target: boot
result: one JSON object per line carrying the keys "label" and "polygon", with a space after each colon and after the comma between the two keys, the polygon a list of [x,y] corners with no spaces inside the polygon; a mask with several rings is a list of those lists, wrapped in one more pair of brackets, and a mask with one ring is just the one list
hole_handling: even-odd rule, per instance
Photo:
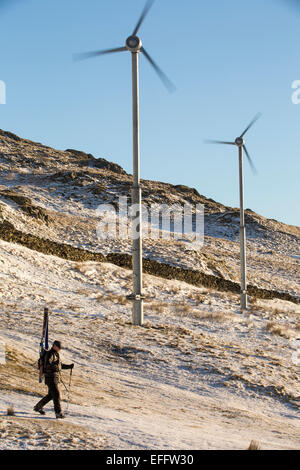
{"label": "boot", "polygon": [[63,413],[61,411],[60,413],[56,413],[56,419],[64,419],[65,417]]}
{"label": "boot", "polygon": [[38,408],[35,406],[33,410],[38,413],[42,415],[45,415],[46,414],[44,410],[42,408]]}

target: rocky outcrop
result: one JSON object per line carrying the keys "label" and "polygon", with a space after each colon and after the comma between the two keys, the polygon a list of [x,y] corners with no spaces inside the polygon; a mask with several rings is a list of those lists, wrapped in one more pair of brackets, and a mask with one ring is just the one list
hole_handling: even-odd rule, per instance
{"label": "rocky outcrop", "polygon": [[110,162],[103,158],[96,158],[91,154],[87,154],[81,151],[79,151],[71,149],[68,149],[65,151],[70,153],[78,159],[78,164],[82,165],[82,166],[86,165],[93,168],[104,169],[108,170],[115,173],[125,175],[126,173],[124,169],[119,165],[115,163]]}
{"label": "rocky outcrop", "polygon": [[51,219],[49,215],[46,210],[40,207],[35,205],[31,202],[30,198],[26,197],[11,190],[0,190],[0,195],[7,199],[9,199],[15,202],[25,214],[40,220],[47,224],[49,223]]}

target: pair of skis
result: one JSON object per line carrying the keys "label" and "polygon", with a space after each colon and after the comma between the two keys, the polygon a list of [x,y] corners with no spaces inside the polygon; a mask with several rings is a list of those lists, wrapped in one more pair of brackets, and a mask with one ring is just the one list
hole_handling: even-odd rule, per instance
{"label": "pair of skis", "polygon": [[[43,327],[42,331],[42,335],[40,345],[40,352],[39,350],[40,356],[40,360],[43,356],[43,352],[49,349],[48,336],[48,331],[49,311],[45,306],[44,310]],[[42,383],[43,371],[43,361],[41,359],[40,364],[39,377],[39,383]]]}

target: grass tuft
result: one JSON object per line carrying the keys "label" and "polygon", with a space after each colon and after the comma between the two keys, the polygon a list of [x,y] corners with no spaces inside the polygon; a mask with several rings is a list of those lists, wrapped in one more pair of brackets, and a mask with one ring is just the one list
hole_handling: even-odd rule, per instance
{"label": "grass tuft", "polygon": [[15,411],[13,406],[12,405],[8,407],[7,410],[7,416],[15,416]]}
{"label": "grass tuft", "polygon": [[261,447],[259,442],[255,440],[252,440],[250,443],[250,444],[247,450],[261,450]]}
{"label": "grass tuft", "polygon": [[287,339],[290,339],[291,336],[289,331],[287,327],[283,326],[278,324],[273,321],[269,321],[265,327],[268,332],[274,335],[277,335],[283,337]]}

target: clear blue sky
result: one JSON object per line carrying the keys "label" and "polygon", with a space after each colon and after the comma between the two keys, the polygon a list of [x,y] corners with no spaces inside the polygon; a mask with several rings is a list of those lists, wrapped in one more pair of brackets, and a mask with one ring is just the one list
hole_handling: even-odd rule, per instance
{"label": "clear blue sky", "polygon": [[[147,62],[141,56],[141,143],[142,177],[195,187],[201,194],[232,206],[238,206],[238,168],[235,148],[205,145],[205,138],[235,139],[259,110],[264,116],[249,133],[246,143],[260,173],[254,177],[246,165],[245,206],[266,216],[292,224],[300,225],[299,204],[300,105],[291,104],[292,82],[300,79],[300,10],[294,0],[185,0],[157,0],[139,32],[145,47],[177,85],[177,92],[169,95]],[[0,106],[0,127],[22,136],[61,149],[76,148],[121,164],[127,171],[132,172],[130,53],[124,53],[73,63],[72,53],[121,46],[135,25],[144,5],[144,0],[17,0],[10,0],[13,6],[0,12],[1,63],[0,79],[7,84],[7,104]]]}

